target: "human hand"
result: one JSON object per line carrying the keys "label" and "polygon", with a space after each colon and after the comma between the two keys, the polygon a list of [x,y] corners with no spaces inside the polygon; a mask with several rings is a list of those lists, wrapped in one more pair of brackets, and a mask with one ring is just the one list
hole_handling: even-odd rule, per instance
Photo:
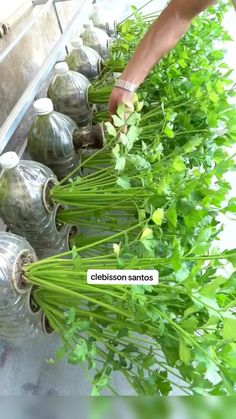
{"label": "human hand", "polygon": [[110,98],[108,107],[110,115],[112,115],[116,114],[117,109],[120,103],[121,104],[122,103],[126,105],[127,109],[133,110],[134,94],[126,90],[122,89],[118,87],[115,87],[112,92]]}

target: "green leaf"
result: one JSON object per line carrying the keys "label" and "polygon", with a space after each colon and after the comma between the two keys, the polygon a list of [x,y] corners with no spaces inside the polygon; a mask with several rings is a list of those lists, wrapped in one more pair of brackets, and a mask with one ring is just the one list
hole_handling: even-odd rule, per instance
{"label": "green leaf", "polygon": [[206,253],[206,251],[210,248],[212,241],[211,237],[212,235],[212,230],[211,228],[207,228],[203,230],[199,235],[194,246],[193,246],[191,250],[191,254],[201,255]]}
{"label": "green leaf", "polygon": [[116,112],[119,117],[124,121],[125,113],[125,105],[124,103],[120,103],[117,109],[117,112]]}
{"label": "green leaf", "polygon": [[89,330],[90,326],[90,322],[86,320],[80,320],[76,323],[76,327],[79,332],[84,332]]}
{"label": "green leaf", "polygon": [[225,88],[224,90],[224,85],[221,80],[218,79],[215,86],[218,93],[220,93],[220,94],[224,92]]}
{"label": "green leaf", "polygon": [[118,157],[116,160],[115,170],[119,171],[119,172],[124,170],[126,163],[126,158],[124,157]]}
{"label": "green leaf", "polygon": [[135,126],[131,126],[128,130],[127,135],[129,139],[132,143],[133,144],[138,138],[138,128]]}
{"label": "green leaf", "polygon": [[[194,304],[198,305],[198,303],[200,308],[201,304],[203,308],[204,306],[209,313],[209,316],[221,317],[220,307],[219,306],[216,299],[212,296],[207,297],[196,292],[193,292],[192,296],[192,300],[196,303]],[[195,298],[196,296],[196,300]]]}
{"label": "green leaf", "polygon": [[129,161],[134,165],[137,170],[146,169],[150,167],[151,166],[149,162],[144,158],[142,156],[130,154],[128,157]]}
{"label": "green leaf", "polygon": [[96,396],[100,395],[101,391],[106,387],[109,381],[109,375],[104,371],[97,373],[94,378],[92,390],[91,395]]}
{"label": "green leaf", "polygon": [[172,254],[170,258],[170,261],[176,273],[177,272],[178,272],[182,265],[181,257],[182,255],[182,250],[180,242],[176,237],[173,242],[173,249]]}
{"label": "green leaf", "polygon": [[190,153],[192,151],[202,143],[203,139],[202,137],[196,136],[187,143],[184,146],[184,152],[186,153]]}
{"label": "green leaf", "polygon": [[119,128],[120,127],[124,126],[125,124],[123,120],[117,116],[115,115],[112,116],[114,124],[114,125]]}
{"label": "green leaf", "polygon": [[118,143],[117,143],[113,149],[112,150],[112,154],[113,154],[115,158],[119,158],[120,156],[120,147]]}
{"label": "green leaf", "polygon": [[173,167],[177,172],[181,172],[185,170],[186,168],[183,158],[181,156],[177,156],[173,161]]}
{"label": "green leaf", "polygon": [[147,227],[146,226],[143,230],[140,240],[141,241],[145,240],[146,239],[152,239],[153,237],[153,230],[151,228]]}
{"label": "green leaf", "polygon": [[64,315],[66,322],[67,325],[71,325],[75,322],[76,316],[76,312],[74,308],[72,306],[69,310],[64,313]]}
{"label": "green leaf", "polygon": [[127,20],[122,24],[121,29],[122,34],[125,34],[129,32],[132,26],[132,22],[131,20]]}
{"label": "green leaf", "polygon": [[152,218],[151,218],[153,222],[157,225],[161,225],[163,223],[164,215],[164,210],[162,208],[158,208],[157,211],[156,209],[152,215]]}
{"label": "green leaf", "polygon": [[86,341],[81,339],[79,343],[76,346],[74,350],[68,357],[68,362],[72,364],[77,364],[85,361],[88,353],[88,349]]}
{"label": "green leaf", "polygon": [[127,353],[136,353],[137,351],[137,347],[132,343],[130,343],[126,345],[122,350],[122,352]]}
{"label": "green leaf", "polygon": [[177,225],[177,216],[176,207],[172,205],[173,206],[170,206],[166,212],[166,216],[167,220],[171,223],[173,227],[176,227]]}
{"label": "green leaf", "polygon": [[168,136],[166,137],[173,139],[171,138],[175,138],[174,137],[173,125],[172,124],[167,124],[164,130],[164,133]]}
{"label": "green leaf", "polygon": [[223,359],[230,368],[236,369],[236,343],[232,343],[225,345],[222,352],[222,357]]}
{"label": "green leaf", "polygon": [[142,101],[138,101],[137,99],[137,102],[135,104],[135,108],[137,112],[141,112],[142,109],[144,105],[144,102]]}
{"label": "green leaf", "polygon": [[230,211],[228,212],[236,213],[236,198],[231,198],[228,202],[228,204],[226,208],[225,207],[225,211]]}
{"label": "green leaf", "polygon": [[233,250],[229,250],[223,253],[222,254],[222,259],[226,259],[232,264],[235,269],[236,267],[236,249],[231,249]]}
{"label": "green leaf", "polygon": [[151,355],[149,355],[145,357],[142,363],[142,367],[145,369],[146,369],[156,364],[156,361],[155,356]]}
{"label": "green leaf", "polygon": [[214,92],[210,92],[208,95],[209,99],[214,103],[216,103],[217,102],[219,98],[217,94]]}
{"label": "green leaf", "polygon": [[164,177],[160,180],[158,187],[158,192],[160,195],[163,194],[168,193],[170,186],[170,178],[168,175]]}
{"label": "green leaf", "polygon": [[83,259],[80,255],[76,255],[78,256],[74,259],[74,269],[77,270],[83,270],[84,266],[83,265],[84,261],[83,263]]}
{"label": "green leaf", "polygon": [[107,130],[110,136],[111,135],[112,137],[116,137],[117,135],[117,133],[115,127],[109,122],[108,121],[105,125]]}
{"label": "green leaf", "polygon": [[198,327],[198,319],[195,317],[192,316],[182,321],[181,326],[184,330],[192,334],[194,334],[196,331]]}
{"label": "green leaf", "polygon": [[219,369],[213,364],[209,363],[207,367],[207,372],[206,370],[205,378],[209,381],[214,385],[217,385],[220,381],[221,383],[222,379],[218,372],[219,372]]}
{"label": "green leaf", "polygon": [[175,273],[176,280],[179,282],[181,282],[185,281],[188,277],[190,273],[187,267],[183,265],[185,264],[183,263],[180,269],[176,272]]}
{"label": "green leaf", "polygon": [[189,348],[188,348],[183,340],[180,340],[179,351],[180,359],[186,364],[184,365],[189,365],[189,364],[191,360],[191,352]]}
{"label": "green leaf", "polygon": [[120,329],[117,336],[119,338],[127,337],[129,333],[129,330],[126,328],[122,328],[124,329]]}
{"label": "green leaf", "polygon": [[225,340],[236,341],[236,318],[231,317],[227,318],[228,317],[224,318],[223,335],[223,337]]}
{"label": "green leaf", "polygon": [[122,176],[124,177],[118,177],[116,183],[124,189],[126,189],[126,190],[131,188],[131,185],[128,177]]}
{"label": "green leaf", "polygon": [[75,260],[77,258],[78,254],[77,249],[75,245],[73,245],[71,253],[72,253],[72,259]]}
{"label": "green leaf", "polygon": [[125,122],[128,126],[132,126],[137,129],[136,125],[138,125],[140,120],[140,114],[139,114],[136,112],[132,112],[128,118],[127,118]]}

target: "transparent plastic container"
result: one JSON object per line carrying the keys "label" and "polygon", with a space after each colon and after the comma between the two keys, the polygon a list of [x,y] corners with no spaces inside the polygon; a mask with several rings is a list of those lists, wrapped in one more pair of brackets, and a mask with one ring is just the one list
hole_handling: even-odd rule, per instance
{"label": "transparent plastic container", "polygon": [[78,166],[78,158],[74,150],[73,139],[74,133],[78,128],[75,122],[67,116],[53,110],[53,104],[51,100],[47,98],[37,100],[34,104],[34,108],[36,115],[35,119],[30,129],[27,146],[29,154],[33,160],[35,160],[51,168],[60,181]]}
{"label": "transparent plastic container", "polygon": [[95,27],[99,28],[103,30],[110,36],[115,37],[116,35],[116,22],[114,18],[112,17],[111,13],[108,13],[99,2],[95,2],[97,3],[93,5],[93,9],[90,18],[93,22]]}
{"label": "transparent plastic container", "polygon": [[65,114],[74,120],[79,127],[89,125],[91,122],[91,109],[88,102],[88,87],[90,86],[90,82],[85,76],[74,71],[70,71],[68,64],[66,62],[62,62],[55,65],[55,76],[49,86],[47,96],[52,100],[55,111]]}
{"label": "transparent plastic container", "polygon": [[10,152],[0,156],[0,167],[3,169],[0,175],[0,216],[10,231],[26,238],[33,247],[38,257],[43,258],[68,250],[67,231],[64,229],[58,231],[56,223],[56,215],[57,207],[51,206],[48,191],[57,181],[56,177],[50,169],[37,162],[29,161],[20,161],[15,152]]}
{"label": "transparent plastic container", "polygon": [[81,36],[83,40],[84,44],[92,48],[99,53],[99,54],[103,59],[107,59],[109,54],[109,47],[110,39],[106,32],[99,28],[95,27],[92,20],[89,20],[88,23],[84,24],[84,30]]}
{"label": "transparent plastic container", "polygon": [[40,310],[31,304],[31,286],[24,281],[23,272],[23,267],[27,264],[36,260],[35,252],[26,240],[13,234],[0,232],[0,338],[10,341],[19,342],[36,336],[41,328],[41,315]]}
{"label": "transparent plastic container", "polygon": [[90,80],[96,80],[99,76],[101,72],[101,65],[102,59],[100,55],[93,49],[89,47],[84,45],[82,38],[78,38],[71,42],[72,48],[71,52],[67,55],[66,61],[70,69],[70,70],[78,72],[84,75]]}

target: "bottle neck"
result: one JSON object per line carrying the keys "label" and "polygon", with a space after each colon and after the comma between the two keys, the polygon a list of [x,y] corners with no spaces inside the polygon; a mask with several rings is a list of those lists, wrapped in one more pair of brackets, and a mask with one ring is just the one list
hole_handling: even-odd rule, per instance
{"label": "bottle neck", "polygon": [[37,113],[36,116],[39,117],[48,117],[54,113],[53,109],[52,111],[45,113]]}
{"label": "bottle neck", "polygon": [[62,73],[57,73],[56,76],[60,77],[64,77],[68,75],[69,73],[69,71],[66,71]]}

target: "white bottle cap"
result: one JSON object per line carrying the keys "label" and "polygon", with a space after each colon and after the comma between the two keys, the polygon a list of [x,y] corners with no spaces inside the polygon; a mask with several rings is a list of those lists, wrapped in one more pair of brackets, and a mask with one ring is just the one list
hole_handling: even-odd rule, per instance
{"label": "white bottle cap", "polygon": [[57,63],[54,68],[55,69],[55,73],[58,74],[63,74],[68,72],[69,71],[69,67],[67,63],[65,62],[59,62],[61,63]]}
{"label": "white bottle cap", "polygon": [[51,113],[53,110],[53,103],[51,99],[47,98],[41,98],[43,99],[38,99],[38,100],[34,102],[33,106],[34,110],[37,115],[45,115]]}
{"label": "white bottle cap", "polygon": [[72,47],[76,48],[81,47],[84,45],[83,42],[82,38],[80,37],[79,37],[75,39],[71,42]]}
{"label": "white bottle cap", "polygon": [[19,164],[20,160],[18,156],[15,152],[8,152],[0,156],[0,165],[2,169],[10,169],[14,168]]}
{"label": "white bottle cap", "polygon": [[94,24],[92,20],[88,20],[88,22],[84,24],[83,25],[85,29],[90,29],[94,27]]}

